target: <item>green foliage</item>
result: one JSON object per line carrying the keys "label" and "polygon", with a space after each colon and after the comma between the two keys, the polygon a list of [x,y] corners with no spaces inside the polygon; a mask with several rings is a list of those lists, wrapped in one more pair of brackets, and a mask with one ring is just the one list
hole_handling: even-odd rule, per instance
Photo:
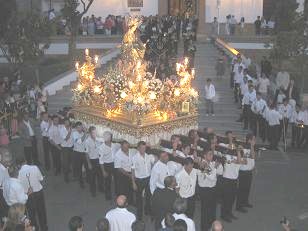
{"label": "green foliage", "polygon": [[284,31],[288,31],[292,30],[294,25],[297,14],[296,9],[297,9],[299,5],[296,0],[278,0],[280,1],[276,1],[274,15],[273,14],[276,23],[275,28],[277,32]]}

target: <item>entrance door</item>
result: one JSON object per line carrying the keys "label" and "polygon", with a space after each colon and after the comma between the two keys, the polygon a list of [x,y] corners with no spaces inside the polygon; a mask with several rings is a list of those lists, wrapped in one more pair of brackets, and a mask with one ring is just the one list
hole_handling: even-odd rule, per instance
{"label": "entrance door", "polygon": [[190,7],[192,12],[191,14],[193,15],[197,15],[198,14],[197,10],[198,0],[168,0],[168,14],[173,16],[180,15],[184,15],[187,11],[188,7]]}

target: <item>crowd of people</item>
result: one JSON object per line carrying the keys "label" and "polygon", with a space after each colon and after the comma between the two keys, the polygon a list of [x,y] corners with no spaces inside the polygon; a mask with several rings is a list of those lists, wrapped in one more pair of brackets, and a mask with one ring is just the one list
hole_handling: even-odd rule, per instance
{"label": "crowd of people", "polygon": [[307,146],[308,142],[308,111],[306,106],[300,104],[299,91],[295,84],[295,80],[291,78],[289,74],[284,70],[277,73],[276,77],[273,76],[271,62],[265,57],[262,58],[260,74],[249,75],[249,67],[251,63],[239,55],[232,60],[231,86],[234,90],[234,97],[235,101],[242,109],[242,114],[239,121],[243,121],[244,129],[250,129],[254,135],[259,135],[263,142],[268,140],[270,144],[270,149],[278,149],[279,140],[283,140],[285,149],[287,145],[288,128],[291,128],[291,147],[303,148]]}

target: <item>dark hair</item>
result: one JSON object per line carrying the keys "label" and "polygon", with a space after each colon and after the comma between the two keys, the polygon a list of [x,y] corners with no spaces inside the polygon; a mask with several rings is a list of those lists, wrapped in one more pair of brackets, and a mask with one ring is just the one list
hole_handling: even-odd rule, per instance
{"label": "dark hair", "polygon": [[80,126],[82,126],[82,122],[78,121],[75,123],[75,127]]}
{"label": "dark hair", "polygon": [[145,231],[145,223],[142,221],[138,220],[133,223],[131,229],[132,227],[132,231]]}
{"label": "dark hair", "polygon": [[233,132],[229,130],[225,132],[225,135],[228,136],[228,135],[233,133]]}
{"label": "dark hair", "polygon": [[187,231],[187,227],[188,229],[186,222],[184,220],[180,219],[176,220],[173,226],[173,231]]}
{"label": "dark hair", "polygon": [[18,156],[16,159],[16,164],[19,166],[27,162],[27,161],[24,156]]}
{"label": "dark hair", "polygon": [[169,228],[172,228],[175,222],[175,220],[174,216],[170,213],[166,213],[165,218],[164,216],[165,220],[165,226]]}
{"label": "dark hair", "polygon": [[255,136],[251,133],[248,133],[246,136],[246,142],[247,144],[249,140],[253,140],[251,139]]}
{"label": "dark hair", "polygon": [[13,178],[17,178],[19,173],[19,170],[17,166],[13,165],[8,168],[8,172],[9,176]]}
{"label": "dark hair", "polygon": [[209,78],[208,77],[207,82],[211,82],[213,80]]}
{"label": "dark hair", "polygon": [[89,130],[89,134],[90,133],[95,130],[96,130],[96,127],[92,126],[90,126],[88,132]]}
{"label": "dark hair", "polygon": [[122,140],[121,143],[121,145],[128,144],[130,143],[126,140]]}
{"label": "dark hair", "polygon": [[192,164],[194,164],[194,162],[192,158],[190,157],[186,158],[184,160],[184,165],[186,166]]}
{"label": "dark hair", "polygon": [[77,231],[77,229],[81,228],[83,225],[83,221],[81,217],[77,216],[73,216],[69,221],[68,226],[70,231]]}
{"label": "dark hair", "polygon": [[138,148],[143,145],[146,145],[146,142],[142,141],[139,141],[137,145],[137,149]]}
{"label": "dark hair", "polygon": [[173,176],[166,176],[164,179],[164,186],[167,188],[171,186],[175,179],[175,177]]}
{"label": "dark hair", "polygon": [[191,145],[187,143],[183,143],[181,148],[182,148],[183,151],[187,146],[191,147]]}
{"label": "dark hair", "polygon": [[106,218],[102,218],[98,220],[96,224],[96,227],[97,231],[109,231],[109,222]]}
{"label": "dark hair", "polygon": [[173,208],[174,212],[177,214],[181,214],[186,212],[187,208],[187,199],[183,198],[178,198],[174,201]]}

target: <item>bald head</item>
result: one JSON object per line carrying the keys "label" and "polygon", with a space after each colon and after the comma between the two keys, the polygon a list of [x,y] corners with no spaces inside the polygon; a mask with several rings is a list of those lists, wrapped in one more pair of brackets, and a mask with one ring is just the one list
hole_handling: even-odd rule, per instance
{"label": "bald head", "polygon": [[223,225],[222,225],[221,221],[217,220],[215,220],[212,225],[211,231],[223,231],[224,229]]}
{"label": "bald head", "polygon": [[121,208],[125,208],[127,205],[127,200],[126,196],[122,195],[121,195],[117,197],[116,201],[117,207]]}

